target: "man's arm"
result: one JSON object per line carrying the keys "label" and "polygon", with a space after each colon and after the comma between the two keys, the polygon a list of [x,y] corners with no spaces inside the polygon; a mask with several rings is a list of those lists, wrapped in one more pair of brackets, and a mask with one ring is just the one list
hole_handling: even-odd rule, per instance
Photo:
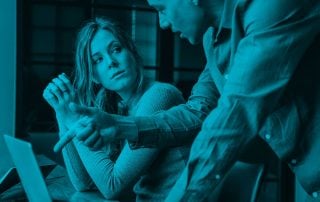
{"label": "man's arm", "polygon": [[200,202],[215,188],[235,161],[241,150],[248,140],[258,133],[259,128],[265,119],[276,107],[300,60],[316,34],[320,32],[320,3],[315,0],[312,6],[310,1],[282,1],[272,0],[270,1],[253,1],[244,17],[244,28],[246,35],[239,43],[232,68],[216,108],[209,114],[204,123],[201,131],[193,143],[188,164],[182,175],[168,196],[167,201],[191,201],[195,199]]}
{"label": "man's arm", "polygon": [[[131,117],[108,114],[93,108],[89,108],[73,104],[69,105],[72,112],[83,116],[87,116],[93,118],[95,123],[99,125],[99,133],[106,142],[122,139],[127,139],[130,143],[130,147],[133,149],[145,147],[156,147],[160,148],[164,146],[168,146],[172,145],[176,146],[191,142],[200,130],[203,120],[216,105],[219,95],[218,91],[212,79],[208,67],[203,71],[194,87],[187,103],[177,106],[165,111],[160,112],[154,115],[147,116]],[[76,131],[69,131],[66,135],[61,138],[54,148],[55,153],[59,151],[75,137]]]}
{"label": "man's arm", "polygon": [[165,111],[156,114],[152,116],[144,117],[135,117],[134,120],[135,125],[138,129],[136,134],[128,134],[127,138],[131,143],[131,148],[148,147],[176,146],[191,142],[200,130],[203,120],[216,105],[219,95],[218,91],[212,79],[208,68],[205,68],[201,74],[197,82],[193,87],[191,95],[186,104],[182,104]]}
{"label": "man's arm", "polygon": [[[125,145],[117,159],[115,160],[110,159],[102,149],[95,151],[84,145],[82,141],[76,139],[72,140],[86,170],[97,187],[106,199],[116,199],[123,194],[123,191],[138,180],[152,164],[161,150],[153,148],[143,148],[135,150],[130,149],[127,143]],[[132,115],[149,115],[161,110],[165,110],[173,106],[185,102],[180,92],[175,88],[167,84],[162,84],[156,83],[149,88],[142,96],[138,102],[134,111],[132,111]],[[154,96],[159,94],[159,97]]]}

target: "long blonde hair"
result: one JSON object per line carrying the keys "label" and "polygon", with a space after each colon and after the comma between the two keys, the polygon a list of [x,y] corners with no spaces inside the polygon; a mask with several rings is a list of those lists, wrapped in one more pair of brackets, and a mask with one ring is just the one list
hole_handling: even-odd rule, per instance
{"label": "long blonde hair", "polygon": [[133,55],[137,72],[137,83],[136,92],[138,95],[141,90],[144,77],[142,71],[142,60],[132,39],[119,24],[112,20],[104,17],[97,17],[85,23],[78,33],[76,41],[75,62],[75,77],[74,84],[77,94],[77,98],[80,105],[99,108],[111,113],[117,113],[117,107],[120,97],[113,91],[107,90],[102,86],[93,82],[93,66],[91,56],[91,50],[90,46],[93,38],[98,30],[106,30],[112,33],[119,41],[123,47],[127,49]]}

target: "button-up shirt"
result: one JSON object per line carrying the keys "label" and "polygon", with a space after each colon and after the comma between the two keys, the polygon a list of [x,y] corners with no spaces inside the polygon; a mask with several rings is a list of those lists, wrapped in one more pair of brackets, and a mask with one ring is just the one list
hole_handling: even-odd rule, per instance
{"label": "button-up shirt", "polygon": [[[151,117],[140,117],[135,119],[139,132],[138,141],[131,144],[132,147],[141,147],[179,145],[194,140],[187,166],[168,197],[167,201],[183,201],[187,199],[191,201],[201,201],[214,189],[238,157],[240,152],[253,137],[257,135],[270,115],[278,109],[291,104],[293,99],[302,95],[303,89],[294,89],[303,86],[302,82],[294,82],[298,77],[294,74],[301,68],[307,69],[315,61],[305,61],[305,54],[320,32],[320,0],[225,0],[220,26],[215,29],[210,27],[204,36],[204,48],[207,60],[207,64],[198,81],[193,88],[192,93],[187,103]],[[267,141],[278,143],[281,138],[278,132],[272,133],[272,126],[261,136]],[[292,137],[293,141],[279,149],[278,156],[282,158],[293,150],[298,138]],[[319,64],[320,57],[312,58]],[[313,50],[319,52],[319,46]],[[289,141],[291,134],[287,134]]]}

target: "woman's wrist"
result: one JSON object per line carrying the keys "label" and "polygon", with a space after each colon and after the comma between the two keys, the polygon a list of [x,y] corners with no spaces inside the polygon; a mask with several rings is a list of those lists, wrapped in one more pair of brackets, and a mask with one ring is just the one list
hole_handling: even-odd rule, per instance
{"label": "woman's wrist", "polygon": [[62,137],[64,133],[65,134],[68,130],[68,128],[65,124],[62,118],[58,115],[56,115],[57,122],[59,131],[59,136]]}
{"label": "woman's wrist", "polygon": [[65,135],[68,131],[68,128],[64,126],[59,126],[59,136],[60,138]]}

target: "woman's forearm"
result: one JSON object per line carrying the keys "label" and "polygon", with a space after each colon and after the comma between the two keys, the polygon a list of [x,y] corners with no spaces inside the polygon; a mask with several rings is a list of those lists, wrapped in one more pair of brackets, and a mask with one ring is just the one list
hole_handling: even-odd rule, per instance
{"label": "woman's forearm", "polygon": [[[85,168],[74,145],[74,144],[73,140],[62,150],[62,154],[67,172],[70,180],[74,187],[77,191],[85,191],[91,189],[93,185],[92,181]],[[59,133],[60,138],[62,135],[63,137],[63,133]]]}

